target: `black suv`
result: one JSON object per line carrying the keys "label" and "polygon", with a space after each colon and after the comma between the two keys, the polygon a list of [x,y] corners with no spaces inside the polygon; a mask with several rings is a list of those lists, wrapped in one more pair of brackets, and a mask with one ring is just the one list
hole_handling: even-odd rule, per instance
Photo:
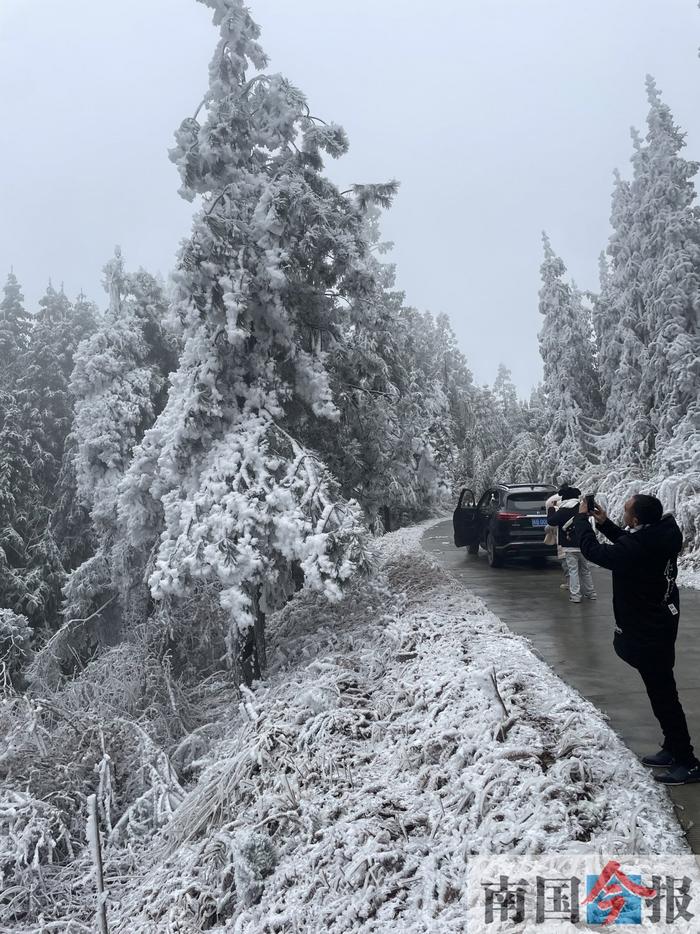
{"label": "black suv", "polygon": [[[546,529],[546,500],[556,492],[556,487],[545,484],[495,484],[484,493],[473,511],[474,518],[473,531],[464,542],[471,554],[478,554],[479,545],[486,550],[490,567],[500,567],[506,557],[528,557],[540,559],[557,556],[557,545],[545,545],[544,540]],[[457,523],[459,507],[455,517]]]}

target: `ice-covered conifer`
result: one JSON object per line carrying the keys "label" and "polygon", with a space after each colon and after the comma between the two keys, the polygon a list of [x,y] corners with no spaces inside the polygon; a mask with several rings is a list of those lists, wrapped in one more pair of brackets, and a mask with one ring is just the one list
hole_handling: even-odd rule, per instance
{"label": "ice-covered conifer", "polygon": [[[612,231],[606,253],[601,254],[599,261],[600,292],[594,298],[593,320],[596,337],[598,366],[602,400],[606,410],[608,427],[617,422],[618,413],[613,410],[620,400],[620,390],[624,393],[624,405],[628,405],[627,392],[639,384],[639,367],[636,359],[639,355],[636,336],[628,310],[630,304],[629,283],[634,281],[635,271],[632,262],[629,237],[632,221],[632,201],[630,184],[615,170],[610,220]],[[624,352],[625,358],[626,387],[620,386],[619,368]],[[621,324],[623,317],[626,323],[625,328]]]}
{"label": "ice-covered conifer", "polygon": [[[181,125],[171,157],[181,173],[183,197],[203,199],[189,240],[182,249],[174,276],[170,317],[182,337],[183,350],[164,411],[139,448],[122,495],[121,512],[131,540],[148,548],[157,544],[156,567],[149,581],[154,595],[161,600],[181,601],[196,580],[211,583],[225,616],[231,655],[237,656],[241,635],[263,619],[266,611],[282,603],[301,579],[334,597],[364,558],[358,506],[342,502],[322,463],[297,441],[309,419],[327,418],[329,432],[338,418],[325,361],[328,345],[340,327],[362,327],[377,286],[367,262],[364,200],[382,193],[360,189],[346,197],[322,174],[324,153],[336,158],[348,149],[344,130],[314,117],[302,93],[280,75],[261,72],[268,62],[258,43],[259,29],[240,0],[208,0],[221,36],[211,67],[209,90],[198,113]],[[260,668],[254,664],[244,675],[249,678]]]}
{"label": "ice-covered conifer", "polygon": [[635,176],[632,187],[638,216],[637,225],[640,246],[639,281],[640,300],[644,310],[644,336],[648,343],[647,363],[643,373],[642,392],[649,401],[651,422],[657,437],[657,446],[669,440],[676,426],[684,417],[690,404],[697,400],[700,389],[700,211],[697,206],[694,180],[700,165],[679,155],[685,144],[685,135],[675,123],[669,108],[662,100],[653,78],[647,77],[647,91],[650,108],[647,120],[648,129],[644,145],[636,149],[633,159]]}
{"label": "ice-covered conifer", "polygon": [[650,106],[644,140],[634,131],[633,178],[630,184],[616,177],[612,219],[613,232],[608,250],[610,265],[601,295],[598,312],[600,355],[606,399],[606,420],[610,433],[607,445],[611,457],[645,465],[670,438],[690,405],[697,397],[700,380],[700,339],[698,335],[698,315],[700,311],[700,222],[694,180],[699,165],[680,156],[685,136],[677,127],[652,78],[647,78],[647,93]]}
{"label": "ice-covered conifer", "polygon": [[543,360],[546,431],[543,441],[543,458],[551,477],[558,473],[573,477],[586,468],[591,461],[597,459],[595,421],[599,417],[601,408],[597,374],[593,362],[594,350],[592,325],[589,312],[578,289],[564,280],[566,268],[562,260],[553,252],[548,236],[544,234],[544,261],[541,268],[542,280],[539,308],[544,320],[539,336],[540,352]]}
{"label": "ice-covered conifer", "polygon": [[64,293],[49,287],[37,315],[32,318],[24,314],[19,287],[12,275],[5,290],[0,341],[6,367],[2,375],[3,388],[0,403],[2,450],[0,454],[0,494],[4,524],[3,567],[1,590],[5,605],[26,613],[34,623],[51,627],[57,616],[64,571],[54,532],[54,520],[58,477],[65,443],[72,417],[68,381],[76,339],[71,326],[71,305]]}
{"label": "ice-covered conifer", "polygon": [[24,309],[24,298],[16,276],[12,270],[8,275],[3,291],[3,297],[0,301],[0,388],[15,391],[17,377],[21,371],[21,356],[29,346],[29,335],[31,327],[31,317]]}
{"label": "ice-covered conifer", "polygon": [[[110,297],[109,309],[100,319],[96,331],[78,347],[70,388],[75,397],[75,421],[70,443],[74,470],[66,467],[64,477],[69,497],[71,487],[75,486],[75,501],[63,503],[68,524],[81,525],[81,508],[89,515],[95,553],[81,553],[85,560],[72,573],[65,587],[66,611],[69,616],[84,617],[121,588],[121,582],[130,553],[130,544],[118,526],[117,507],[119,487],[130,465],[133,452],[162,409],[165,401],[168,374],[175,364],[173,341],[163,332],[163,320],[167,306],[162,287],[153,276],[142,270],[132,274],[126,273],[121,253],[118,248],[113,259],[105,266],[104,286]],[[111,604],[109,625],[118,625],[124,606],[116,601]]]}
{"label": "ice-covered conifer", "polygon": [[[450,411],[444,365],[449,351],[449,324],[404,307],[402,294],[394,291],[394,267],[376,262],[375,270],[380,287],[370,319],[344,332],[329,350],[327,365],[331,376],[334,399],[340,413],[338,434],[329,435],[323,423],[314,423],[308,442],[322,452],[333,474],[339,479],[345,497],[358,499],[372,527],[392,528],[394,516],[421,517],[443,495],[458,445]],[[450,385],[457,383],[460,373],[458,366],[447,371]]]}
{"label": "ice-covered conifer", "polygon": [[75,399],[76,475],[79,500],[90,511],[95,530],[102,541],[116,534],[116,507],[118,486],[128,468],[133,450],[153,423],[162,406],[171,356],[162,332],[162,321],[166,306],[162,291],[155,280],[143,271],[131,276],[125,272],[121,251],[117,250],[115,256],[105,268],[104,285],[110,296],[110,305],[96,332],[81,344],[76,354],[71,386]]}
{"label": "ice-covered conifer", "polygon": [[30,419],[34,431],[41,434],[42,459],[41,470],[36,477],[53,503],[66,440],[72,426],[72,398],[69,387],[74,355],[78,345],[94,327],[94,320],[89,316],[88,307],[84,304],[79,307],[77,313],[62,288],[58,292],[50,283],[45,294],[39,303],[40,307],[32,322],[30,345],[23,357],[22,372],[18,378],[18,385],[24,403],[31,407]]}
{"label": "ice-covered conifer", "polygon": [[493,386],[493,392],[498,405],[508,425],[511,436],[518,434],[525,429],[525,416],[523,407],[518,398],[516,388],[512,380],[511,371],[502,362],[498,368],[497,376]]}

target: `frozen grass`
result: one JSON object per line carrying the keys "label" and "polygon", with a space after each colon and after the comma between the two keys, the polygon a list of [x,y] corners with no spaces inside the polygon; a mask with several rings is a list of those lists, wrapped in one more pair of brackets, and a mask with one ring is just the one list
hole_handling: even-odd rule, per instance
{"label": "frozen grass", "polygon": [[[343,603],[331,606],[319,595],[301,594],[271,622],[268,677],[238,701],[231,688],[219,690],[211,729],[224,737],[214,742],[202,728],[176,748],[185,798],[172,797],[175,778],[160,771],[160,801],[169,789],[168,807],[143,835],[111,836],[104,850],[111,934],[145,934],[208,931],[266,934],[273,932],[464,931],[467,862],[471,854],[587,852],[685,853],[688,849],[667,797],[605,723],[599,712],[563,683],[476,598],[456,585],[420,550],[421,528],[392,533],[380,541],[381,574],[372,582],[358,583]],[[64,867],[74,875],[73,919],[90,925],[95,902],[85,852]],[[17,925],[6,930],[42,930]]]}

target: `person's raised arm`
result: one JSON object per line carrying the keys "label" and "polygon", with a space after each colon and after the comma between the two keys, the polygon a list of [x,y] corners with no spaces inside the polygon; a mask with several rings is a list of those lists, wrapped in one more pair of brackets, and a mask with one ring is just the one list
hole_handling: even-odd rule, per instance
{"label": "person's raised arm", "polygon": [[554,507],[549,507],[547,511],[547,522],[548,526],[561,527],[568,519],[563,515],[561,510],[558,510]]}
{"label": "person's raised arm", "polygon": [[[575,518],[575,533],[578,546],[586,559],[599,566],[611,570],[618,570],[630,567],[633,563],[633,558],[628,547],[628,539],[625,535],[618,541],[623,531],[608,519],[606,512],[597,506],[594,515],[599,528],[615,543],[611,545],[602,544],[598,541],[590,523],[586,505],[584,500],[579,513]],[[607,534],[609,525],[611,534]]]}
{"label": "person's raised arm", "polygon": [[610,541],[615,542],[625,531],[610,520],[606,512],[603,508],[596,504],[593,513],[597,527]]}

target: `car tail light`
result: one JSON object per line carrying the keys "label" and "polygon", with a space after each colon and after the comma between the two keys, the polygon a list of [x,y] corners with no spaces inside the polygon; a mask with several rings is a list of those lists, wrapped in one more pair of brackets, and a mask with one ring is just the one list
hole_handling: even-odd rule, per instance
{"label": "car tail light", "polygon": [[497,514],[497,518],[506,521],[516,521],[522,518],[521,514],[517,513],[510,512],[504,511],[499,511]]}

